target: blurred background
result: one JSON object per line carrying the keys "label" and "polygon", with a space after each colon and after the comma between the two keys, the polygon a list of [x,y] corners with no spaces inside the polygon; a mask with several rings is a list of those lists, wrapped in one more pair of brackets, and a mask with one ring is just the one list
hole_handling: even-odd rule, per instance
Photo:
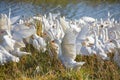
{"label": "blurred background", "polygon": [[23,15],[27,17],[28,17],[38,14],[46,14],[50,12],[55,13],[59,13],[60,11],[61,15],[67,16],[66,17],[69,19],[79,19],[79,18],[84,16],[88,16],[99,19],[102,18],[104,19],[107,18],[107,15],[109,11],[111,14],[111,18],[113,18],[113,17],[117,20],[119,20],[120,16],[120,0],[0,0],[0,13],[4,13],[8,14],[9,10],[10,7],[12,12],[12,17],[19,15]]}

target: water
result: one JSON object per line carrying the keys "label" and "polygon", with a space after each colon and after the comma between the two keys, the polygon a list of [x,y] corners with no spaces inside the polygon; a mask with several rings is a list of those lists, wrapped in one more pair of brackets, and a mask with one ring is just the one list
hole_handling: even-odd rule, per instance
{"label": "water", "polygon": [[39,14],[43,14],[47,13],[46,14],[50,12],[55,13],[60,12],[62,16],[63,15],[70,19],[79,19],[80,17],[87,16],[93,17],[98,19],[103,18],[103,19],[107,18],[107,14],[109,11],[112,15],[111,16],[112,19],[113,17],[118,20],[120,19],[120,1],[114,0],[105,1],[99,0],[72,0],[74,1],[70,0],[27,0],[29,1],[25,0],[20,0],[22,1],[16,0],[3,0],[5,1],[0,1],[0,13],[4,13],[8,14],[9,8],[11,8],[12,12],[12,17],[19,15],[23,15],[27,17],[35,15],[41,13]]}

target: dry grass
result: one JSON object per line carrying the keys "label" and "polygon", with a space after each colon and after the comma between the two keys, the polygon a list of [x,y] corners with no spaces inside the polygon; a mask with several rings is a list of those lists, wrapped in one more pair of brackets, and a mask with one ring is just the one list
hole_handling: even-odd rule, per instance
{"label": "dry grass", "polygon": [[[113,63],[112,57],[111,60],[107,61],[103,61],[103,60],[99,58],[94,55],[92,56],[81,56],[83,57],[79,56],[78,55],[77,60],[80,60],[81,62],[81,60],[86,62],[86,63],[83,67],[82,69],[86,71],[85,73],[87,73],[90,80],[120,80],[120,75],[119,77],[120,73],[119,70],[120,72],[120,70],[117,66],[114,62]],[[110,57],[114,56],[112,55],[110,55]]]}
{"label": "dry grass", "polygon": [[[33,80],[118,80],[120,79],[119,75],[120,75],[119,69],[116,65],[112,60],[108,61],[105,61],[98,59],[97,58],[94,54],[94,56],[77,56],[76,60],[79,61],[85,61],[86,63],[80,70],[76,71],[69,71],[65,70],[63,66],[59,60],[54,56],[55,57],[50,57],[47,50],[45,53],[37,52],[36,49],[33,48],[32,45],[27,45],[27,46],[24,50],[31,52],[32,52],[32,55],[22,57],[19,63],[15,63],[11,62],[2,66],[1,64],[0,69],[0,80]],[[35,68],[39,68],[38,70]]]}
{"label": "dry grass", "polygon": [[[31,45],[27,45],[27,47],[23,50],[26,50],[32,52],[32,55],[22,57],[19,63],[13,63],[13,62],[6,64],[2,66],[0,66],[0,80],[6,80],[8,79],[15,80],[13,79],[18,80],[31,80],[35,79],[39,80],[37,79],[44,80],[53,80],[53,79],[57,80],[60,79],[58,80],[68,79],[66,80],[71,79],[82,79],[80,72],[73,72],[75,71],[70,72],[66,71],[58,59],[53,57],[53,58],[50,57],[47,51],[45,53],[37,52]],[[36,69],[36,67],[38,67],[39,65],[39,70]]]}

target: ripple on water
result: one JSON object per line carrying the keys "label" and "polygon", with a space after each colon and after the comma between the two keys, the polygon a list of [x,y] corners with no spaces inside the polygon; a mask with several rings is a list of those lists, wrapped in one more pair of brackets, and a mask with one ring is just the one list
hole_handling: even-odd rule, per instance
{"label": "ripple on water", "polygon": [[49,11],[52,12],[59,12],[57,11],[61,12],[61,14],[66,16],[67,18],[74,19],[79,19],[80,17],[87,16],[93,17],[98,19],[102,18],[106,18],[107,16],[108,10],[112,15],[113,13],[112,17],[113,19],[113,17],[118,20],[120,17],[120,3],[116,3],[110,4],[102,2],[103,3],[96,4],[93,2],[87,2],[87,3],[83,1],[81,1],[77,3],[73,4],[74,3],[66,3],[66,6],[63,6],[59,4],[58,6],[62,6],[60,7],[55,8],[57,7],[53,5],[52,6],[52,2],[49,6],[47,2],[47,5],[33,5],[33,3],[29,2],[25,3],[27,2],[17,2],[14,0],[12,1],[7,2],[5,1],[0,1],[0,13],[4,13],[8,14],[8,11],[9,7],[11,8],[12,12],[12,17],[15,16],[19,15],[23,15],[27,17],[32,16],[39,13],[44,14],[44,13],[48,13]]}

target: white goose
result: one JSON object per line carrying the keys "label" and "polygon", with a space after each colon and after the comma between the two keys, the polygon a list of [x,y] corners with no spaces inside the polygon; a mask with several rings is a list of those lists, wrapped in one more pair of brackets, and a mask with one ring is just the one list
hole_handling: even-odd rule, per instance
{"label": "white goose", "polygon": [[17,16],[10,18],[11,24],[12,25],[14,25],[18,23],[21,17],[22,16]]}
{"label": "white goose", "polygon": [[[86,24],[86,25],[83,26],[78,34],[77,38],[76,38],[76,42],[78,42],[79,43],[79,41],[86,39],[88,32],[89,32],[89,25]],[[81,42],[80,43],[81,43]]]}
{"label": "white goose", "polygon": [[76,43],[75,41],[77,52],[78,55],[80,53],[80,49],[82,45],[81,44],[86,38],[89,31],[88,25],[84,25],[79,32],[76,38]]}
{"label": "white goose", "polygon": [[32,34],[33,41],[32,45],[33,43],[33,47],[35,47],[38,51],[39,49],[39,51],[43,49],[44,52],[46,49],[46,45],[47,45],[44,39],[36,34],[34,34],[33,36]]}
{"label": "white goose", "polygon": [[87,23],[92,23],[96,21],[94,18],[86,16],[85,16],[81,18],[83,20]]}
{"label": "white goose", "polygon": [[101,45],[99,44],[101,43],[98,39],[98,35],[97,37],[95,30],[94,32],[95,42],[93,46],[91,48],[95,51],[94,55],[95,54],[99,56],[104,60],[107,60],[108,59],[107,55],[104,51]]}
{"label": "white goose", "polygon": [[0,44],[1,45],[8,51],[14,50],[14,47],[15,41],[12,39],[7,35],[3,36],[3,42],[4,43]]}
{"label": "white goose", "polygon": [[93,51],[92,51],[91,47],[90,47],[84,44],[86,43],[82,42],[82,48],[81,46],[79,54],[82,55],[92,55]]}
{"label": "white goose", "polygon": [[[76,62],[75,59],[76,58],[76,53],[74,53],[75,51],[74,51],[75,49],[74,50],[72,49],[73,48],[72,45],[70,46],[68,45],[68,46],[62,45],[59,40],[54,40],[54,44],[56,44],[57,45],[57,48],[56,51],[58,55],[58,57],[66,69],[75,69],[76,70],[76,69],[80,69],[81,67],[85,62]],[[68,47],[69,47],[69,50],[68,50]],[[72,48],[71,48],[72,47]]]}
{"label": "white goose", "polygon": [[113,56],[114,63],[115,61],[120,68],[120,42],[119,44],[120,41],[114,40],[112,40],[112,43],[114,43],[116,47],[113,49],[115,49],[114,58]]}
{"label": "white goose", "polygon": [[21,48],[25,47],[25,43],[23,41],[19,42],[21,41],[17,42],[19,41],[15,41],[14,47],[14,51],[13,49],[10,53],[15,56],[21,57],[25,55],[29,55],[32,54],[27,52],[21,51],[20,52],[20,48]]}
{"label": "white goose", "polygon": [[0,47],[0,64],[2,64],[3,66],[3,64],[11,61],[15,62],[19,62],[19,58],[12,55],[1,46]]}
{"label": "white goose", "polygon": [[0,29],[4,30],[8,30],[8,18],[6,14],[0,14]]}
{"label": "white goose", "polygon": [[[108,35],[108,31],[107,30],[103,30],[102,35],[103,36],[104,36],[101,41],[103,43],[100,43],[104,45],[102,46],[106,54],[107,53],[112,53],[113,51],[111,50],[113,50],[115,46],[112,42],[111,44],[111,39],[108,38],[109,36]],[[105,31],[107,32],[104,32]],[[107,38],[106,38],[106,37],[107,37]]]}
{"label": "white goose", "polygon": [[34,25],[32,25],[29,27],[21,24],[20,26],[19,24],[19,28],[15,29],[13,29],[13,34],[12,32],[13,39],[17,40],[18,41],[22,41],[24,37],[25,38],[29,37],[37,32],[36,31],[36,30]]}
{"label": "white goose", "polygon": [[3,30],[1,31],[0,32],[1,33],[0,36],[1,40],[0,45],[4,47],[7,51],[11,51],[14,50],[15,39],[14,41],[9,35],[10,34],[7,30]]}
{"label": "white goose", "polygon": [[65,17],[60,17],[60,22],[64,32],[65,32],[69,27],[70,29],[69,24],[65,19]]}
{"label": "white goose", "polygon": [[29,55],[32,54],[27,52],[21,51],[20,52],[20,48],[14,48],[14,50],[10,53],[13,55],[19,57],[21,57],[25,55]]}
{"label": "white goose", "polygon": [[64,32],[62,27],[59,21],[56,19],[56,23],[57,31],[56,29],[57,33],[56,38],[62,40],[64,36]]}
{"label": "white goose", "polygon": [[78,49],[80,49],[79,54],[82,55],[92,55],[94,53],[94,49],[93,51],[91,47],[94,45],[95,41],[92,36],[87,37],[83,42],[82,40],[81,45],[82,43],[81,48]]}
{"label": "white goose", "polygon": [[74,30],[76,29],[69,28],[71,29],[67,29],[65,33],[65,35],[62,40],[62,42],[61,44],[59,40],[55,40],[55,42],[59,47],[59,51],[58,56],[64,66],[69,69],[78,69],[86,62],[77,62],[75,61],[76,55],[76,47],[75,43],[77,34],[76,33]]}
{"label": "white goose", "polygon": [[31,54],[29,53],[20,51],[20,48],[25,47],[25,44],[23,43],[17,42],[14,40],[8,35],[7,36],[7,32],[5,30],[4,33],[1,34],[3,34],[2,41],[0,44],[2,46],[9,52],[13,55],[16,56],[21,57],[22,55]]}

